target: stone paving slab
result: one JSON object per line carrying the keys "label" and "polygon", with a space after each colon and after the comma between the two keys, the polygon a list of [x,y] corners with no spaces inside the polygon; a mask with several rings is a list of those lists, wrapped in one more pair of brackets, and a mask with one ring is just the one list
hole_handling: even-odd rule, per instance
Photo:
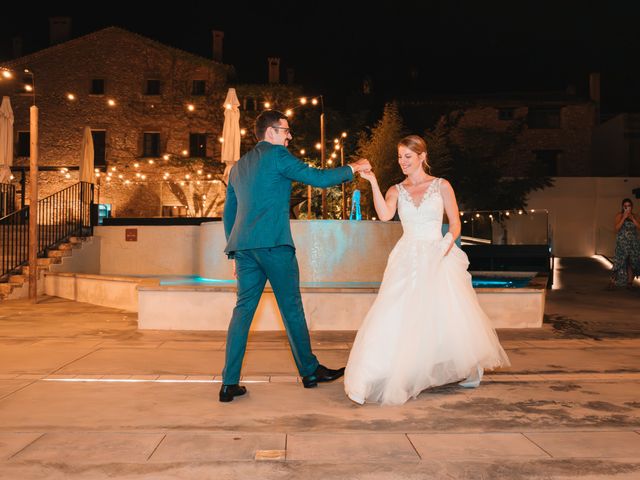
{"label": "stone paving slab", "polygon": [[287,461],[296,461],[330,462],[334,463],[347,462],[384,462],[391,461],[395,463],[420,461],[420,458],[406,435],[400,434],[295,434],[287,436]]}
{"label": "stone paving slab", "polygon": [[13,380],[0,380],[0,399],[17,391],[33,382],[33,380],[19,379]]}
{"label": "stone paving slab", "polygon": [[532,457],[549,458],[548,454],[520,433],[437,434],[418,434],[414,433],[407,436],[423,460],[450,458],[487,458]]}
{"label": "stone paving slab", "polygon": [[205,433],[168,433],[149,460],[153,462],[203,462],[220,461],[255,460],[256,453],[262,451],[284,451],[286,446],[286,434],[257,434],[237,433],[227,434]]}
{"label": "stone paving slab", "polygon": [[44,374],[52,373],[58,369],[69,363],[79,359],[91,352],[92,348],[87,348],[63,347],[55,348],[48,346],[4,346],[0,351],[0,373],[6,374],[17,373]]}
{"label": "stone paving slab", "polygon": [[554,457],[587,458],[635,458],[636,460],[640,458],[640,435],[634,432],[621,432],[588,431],[584,432],[526,432],[525,436]]}
{"label": "stone paving slab", "polygon": [[0,432],[0,461],[9,459],[43,435],[42,433],[3,432]]}
{"label": "stone paving slab", "polygon": [[153,433],[70,432],[66,433],[47,433],[12,457],[12,461],[26,461],[55,462],[79,464],[96,463],[103,464],[128,462],[137,463],[146,462],[165,435]]}
{"label": "stone paving slab", "polygon": [[131,348],[116,349],[102,348],[60,369],[55,373],[70,374],[88,374],[92,373],[115,374],[126,374],[130,375],[141,374],[214,374],[216,366],[223,364],[224,360],[224,352],[220,351],[196,350],[183,350],[141,349]]}

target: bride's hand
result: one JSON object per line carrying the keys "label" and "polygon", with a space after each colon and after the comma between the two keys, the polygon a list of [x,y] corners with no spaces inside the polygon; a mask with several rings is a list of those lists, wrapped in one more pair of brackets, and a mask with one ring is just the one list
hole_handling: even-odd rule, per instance
{"label": "bride's hand", "polygon": [[369,169],[371,170],[361,171],[359,173],[360,177],[370,182],[376,180],[375,174],[374,174],[373,170]]}
{"label": "bride's hand", "polygon": [[455,242],[451,233],[447,232],[443,237],[441,241],[441,247],[440,247],[443,254],[443,256],[447,256],[451,250]]}

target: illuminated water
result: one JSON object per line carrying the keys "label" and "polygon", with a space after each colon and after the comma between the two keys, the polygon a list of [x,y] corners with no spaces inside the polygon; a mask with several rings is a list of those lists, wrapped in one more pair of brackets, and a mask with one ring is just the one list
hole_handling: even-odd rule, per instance
{"label": "illuminated water", "polygon": [[[475,288],[525,288],[533,277],[499,277],[480,276],[472,278],[472,283]],[[212,279],[195,276],[176,276],[174,277],[162,277],[159,279],[162,286],[235,286],[236,280]],[[301,282],[301,287],[312,288],[379,288],[379,282]]]}

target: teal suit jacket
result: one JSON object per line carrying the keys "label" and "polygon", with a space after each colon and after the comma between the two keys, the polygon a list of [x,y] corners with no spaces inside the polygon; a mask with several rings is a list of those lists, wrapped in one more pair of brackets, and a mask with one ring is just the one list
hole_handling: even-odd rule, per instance
{"label": "teal suit jacket", "polygon": [[225,251],[231,259],[235,251],[288,245],[294,247],[290,228],[289,211],[292,182],[296,181],[318,187],[325,188],[353,179],[352,169],[348,166],[324,170],[311,167],[296,158],[283,146],[260,141],[254,149],[243,155],[230,172],[223,216],[223,220],[227,244]]}

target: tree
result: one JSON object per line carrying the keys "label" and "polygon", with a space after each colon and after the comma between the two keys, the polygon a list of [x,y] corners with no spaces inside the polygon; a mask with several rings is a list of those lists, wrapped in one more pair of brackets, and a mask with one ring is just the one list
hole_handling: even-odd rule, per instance
{"label": "tree", "polygon": [[[334,149],[334,138],[338,138],[344,150],[344,160],[345,164],[353,160],[354,155],[349,153],[355,151],[357,138],[352,132],[363,128],[364,118],[360,113],[344,115],[335,110],[325,109],[326,143],[326,154],[327,164],[324,168],[334,168],[340,166],[340,152]],[[313,147],[319,140],[318,118],[316,113],[312,112],[299,115],[292,121],[296,133],[289,147],[293,154],[309,165],[319,168],[321,163],[320,151]],[[292,218],[307,219],[308,197],[308,190],[306,185],[295,182],[292,187],[291,206]],[[332,219],[342,219],[342,187],[338,185],[326,189],[327,218]],[[312,187],[311,218],[322,218],[321,189]],[[347,200],[347,217],[349,212],[349,199],[355,186],[355,182],[346,182],[345,187],[345,196]],[[341,132],[347,132],[346,139],[341,136]],[[335,151],[336,158],[330,158]],[[303,146],[305,153],[301,153]]]}
{"label": "tree", "polygon": [[[397,161],[397,144],[403,135],[403,123],[396,103],[389,103],[385,105],[382,117],[368,135],[366,131],[361,132],[358,139],[357,155],[369,160],[376,175],[383,194],[393,185],[402,181],[403,177]],[[361,202],[363,213],[366,218],[371,218],[374,214],[373,200],[369,183],[360,179],[358,186],[362,193]]]}
{"label": "tree", "polygon": [[441,117],[435,128],[425,134],[429,151],[429,162],[432,168],[432,174],[448,179],[454,187],[461,208],[473,210],[497,210],[525,208],[529,193],[552,185],[552,178],[539,172],[532,159],[524,156],[518,158],[518,172],[513,171],[513,162],[510,155],[514,150],[518,136],[524,128],[524,119],[515,120],[506,131],[499,131],[484,127],[464,127],[460,125],[465,112],[458,110]]}

